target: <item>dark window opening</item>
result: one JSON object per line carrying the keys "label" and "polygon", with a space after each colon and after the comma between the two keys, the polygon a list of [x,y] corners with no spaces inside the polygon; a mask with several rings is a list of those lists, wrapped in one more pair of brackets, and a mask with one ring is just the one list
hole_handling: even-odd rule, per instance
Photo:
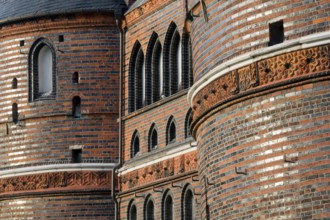
{"label": "dark window opening", "polygon": [[151,128],[151,132],[149,134],[149,151],[150,151],[157,148],[158,146],[158,134],[156,129],[154,125]]}
{"label": "dark window opening", "polygon": [[156,102],[156,101],[160,100],[160,95],[161,97],[160,90],[161,87],[160,82],[160,78],[162,75],[162,71],[163,67],[162,62],[162,47],[159,41],[157,41],[153,51],[152,63],[152,102]]}
{"label": "dark window opening", "polygon": [[166,129],[166,143],[167,145],[175,142],[176,140],[176,125],[175,120],[172,115],[168,121]]}
{"label": "dark window opening", "polygon": [[64,42],[64,36],[63,35],[59,35],[59,42]]}
{"label": "dark window opening", "polygon": [[188,35],[187,33],[183,35],[182,40],[183,48],[183,52],[182,57],[183,55],[183,59],[182,66],[183,64],[182,83],[182,88],[185,89],[186,89],[192,86],[193,82],[193,76],[192,59],[192,55],[191,40],[189,34]]}
{"label": "dark window opening", "polygon": [[73,98],[72,103],[72,117],[75,118],[80,118],[81,116],[81,98],[77,96]]}
{"label": "dark window opening", "polygon": [[172,220],[173,218],[173,200],[171,196],[169,195],[168,195],[165,200],[164,205],[165,205],[164,210],[164,219],[167,220]]}
{"label": "dark window opening", "polygon": [[79,76],[78,72],[74,72],[72,76],[72,83],[77,84],[79,83]]}
{"label": "dark window opening", "polygon": [[82,149],[73,149],[72,152],[72,162],[75,163],[81,163],[82,161]]}
{"label": "dark window opening", "polygon": [[20,40],[20,47],[23,47],[25,45],[25,41],[24,40]]}
{"label": "dark window opening", "polygon": [[269,42],[269,46],[275,45],[283,42],[284,40],[284,33],[283,20],[280,21],[272,23],[269,24],[269,37],[270,41]]}
{"label": "dark window opening", "polygon": [[131,147],[131,158],[132,158],[139,155],[140,151],[140,145],[139,136],[137,132],[137,130],[133,135]]}
{"label": "dark window opening", "polygon": [[12,81],[12,89],[17,89],[18,83],[17,77],[16,79],[15,77]]}
{"label": "dark window opening", "polygon": [[152,200],[150,198],[147,202],[146,206],[145,215],[145,220],[154,220],[154,204]]}
{"label": "dark window opening", "polygon": [[178,32],[179,31],[175,31],[172,40],[170,52],[170,93],[171,95],[177,93],[179,89],[179,77],[181,74],[181,48],[181,43],[180,36]]}
{"label": "dark window opening", "polygon": [[184,201],[184,218],[182,219],[187,220],[193,220],[194,213],[193,198],[194,200],[192,192],[189,188],[185,194]]}
{"label": "dark window opening", "polygon": [[190,129],[192,122],[193,119],[192,114],[192,110],[190,109],[187,114],[185,121],[185,138],[187,138],[191,137],[191,127]]}
{"label": "dark window opening", "polygon": [[129,88],[128,86],[129,94],[129,106],[128,111],[131,112],[135,111],[143,107],[143,103],[145,102],[143,95],[143,91],[144,63],[144,55],[140,44],[137,42],[134,47],[133,50],[130,63],[129,72]]}
{"label": "dark window opening", "polygon": [[17,103],[13,103],[12,106],[12,117],[13,123],[17,124],[18,122],[18,115],[19,117],[18,112],[18,107]]}
{"label": "dark window opening", "polygon": [[128,219],[129,220],[137,220],[137,210],[135,204],[132,204],[129,210]]}

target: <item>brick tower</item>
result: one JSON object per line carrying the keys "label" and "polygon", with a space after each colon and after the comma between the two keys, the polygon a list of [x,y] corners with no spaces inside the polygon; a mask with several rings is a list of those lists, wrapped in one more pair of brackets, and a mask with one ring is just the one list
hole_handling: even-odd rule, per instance
{"label": "brick tower", "polygon": [[114,203],[111,196],[113,169],[118,160],[118,132],[119,68],[120,63],[119,46],[119,34],[115,19],[122,13],[125,2],[120,0],[72,1],[56,0],[37,0],[31,1],[15,0],[13,1],[0,1],[0,74],[1,78],[0,91],[0,219],[112,219],[114,215]]}

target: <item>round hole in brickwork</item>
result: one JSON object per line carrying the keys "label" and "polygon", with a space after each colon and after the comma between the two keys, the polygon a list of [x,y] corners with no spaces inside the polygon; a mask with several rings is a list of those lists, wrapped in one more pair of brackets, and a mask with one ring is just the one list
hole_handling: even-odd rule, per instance
{"label": "round hole in brickwork", "polygon": [[284,66],[287,70],[288,69],[291,67],[291,64],[289,63],[285,63]]}
{"label": "round hole in brickwork", "polygon": [[270,73],[272,71],[268,68],[266,68],[265,71],[266,73]]}
{"label": "round hole in brickwork", "polygon": [[306,61],[307,64],[309,64],[314,60],[311,58],[307,58]]}

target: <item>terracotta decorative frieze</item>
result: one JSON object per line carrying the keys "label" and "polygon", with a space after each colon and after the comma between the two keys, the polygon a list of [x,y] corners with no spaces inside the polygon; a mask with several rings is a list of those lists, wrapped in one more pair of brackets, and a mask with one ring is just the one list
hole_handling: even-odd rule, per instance
{"label": "terracotta decorative frieze", "polygon": [[52,189],[55,190],[64,190],[73,188],[82,187],[84,190],[90,188],[111,188],[111,172],[101,171],[77,171],[75,172],[62,172],[46,173],[31,175],[13,177],[0,179],[0,197],[2,193],[17,192]]}
{"label": "terracotta decorative frieze", "polygon": [[125,191],[135,187],[142,186],[153,182],[159,180],[179,174],[195,170],[197,169],[197,156],[196,151],[194,151],[178,157],[167,160],[161,161],[157,163],[151,165],[131,172],[125,174],[120,177],[120,183],[123,191]]}
{"label": "terracotta decorative frieze", "polygon": [[136,8],[130,12],[126,15],[125,16],[125,20],[124,24],[128,27],[154,12],[157,11],[162,8],[173,2],[175,2],[175,0],[149,0],[140,6]]}
{"label": "terracotta decorative frieze", "polygon": [[304,49],[276,56],[256,62],[225,74],[215,80],[206,86],[197,93],[193,100],[194,120],[195,120],[212,108],[218,104],[245,92],[250,90],[267,86],[305,76],[311,75],[330,70],[330,45],[325,45],[312,48]]}

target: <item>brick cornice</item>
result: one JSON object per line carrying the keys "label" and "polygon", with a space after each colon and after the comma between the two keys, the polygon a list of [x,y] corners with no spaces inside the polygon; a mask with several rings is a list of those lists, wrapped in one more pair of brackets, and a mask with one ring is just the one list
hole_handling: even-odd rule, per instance
{"label": "brick cornice", "polygon": [[237,69],[234,69],[220,76],[195,93],[192,102],[194,113],[194,120],[193,124],[195,132],[197,127],[195,127],[199,120],[215,107],[221,104],[248,94],[254,91],[266,90],[278,85],[289,84],[306,78],[312,78],[320,73],[322,73],[330,71],[330,44],[293,51],[264,59],[262,59]]}

